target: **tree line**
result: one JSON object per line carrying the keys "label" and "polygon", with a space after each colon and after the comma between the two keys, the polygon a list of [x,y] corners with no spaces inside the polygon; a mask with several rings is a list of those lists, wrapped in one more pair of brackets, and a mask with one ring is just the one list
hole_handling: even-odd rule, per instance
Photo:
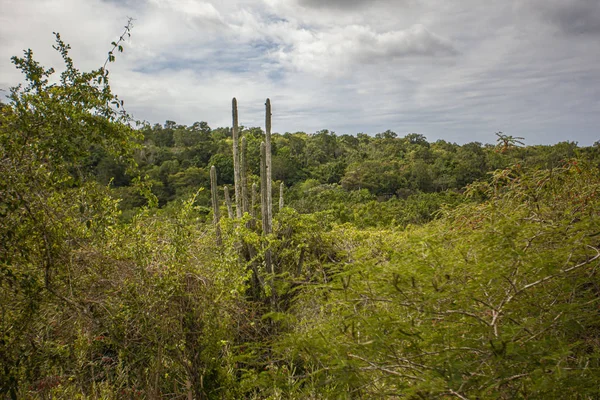
{"label": "tree line", "polygon": [[[402,137],[389,130],[372,136],[364,134],[350,135],[338,135],[326,129],[310,134],[299,132],[272,135],[272,148],[273,182],[285,184],[289,204],[303,212],[343,208],[338,212],[340,221],[350,221],[348,214],[356,207],[362,208],[365,217],[355,221],[363,226],[392,223],[392,213],[383,217],[374,215],[370,219],[365,208],[393,208],[396,213],[400,208],[415,207],[422,209],[420,214],[432,214],[442,202],[455,202],[455,195],[472,182],[489,179],[491,171],[517,164],[531,168],[556,168],[573,158],[581,158],[598,163],[598,143],[589,147],[580,147],[577,143],[567,141],[552,145],[519,145],[500,132],[496,134],[498,143],[488,144],[473,142],[461,145],[443,140],[428,142],[423,135],[412,133]],[[210,166],[216,166],[218,180],[221,185],[232,185],[234,173],[232,146],[232,131],[229,127],[212,129],[206,122],[197,122],[188,127],[168,120],[164,125],[146,125],[138,132],[143,136],[134,155],[137,169],[129,171],[127,164],[97,148],[85,162],[86,168],[100,183],[111,186],[122,200],[121,209],[127,212],[144,204],[145,200],[133,184],[139,176],[145,177],[158,201],[160,208],[184,199],[201,187],[210,188]],[[265,133],[260,127],[248,128],[240,126],[240,136],[247,139],[247,160],[250,183],[258,183],[260,172],[260,142],[265,140]],[[196,202],[208,213],[210,209],[210,196],[206,191],[198,196]],[[407,217],[403,223],[396,217],[396,224],[426,221],[429,215]],[[390,204],[377,204],[388,200]]]}

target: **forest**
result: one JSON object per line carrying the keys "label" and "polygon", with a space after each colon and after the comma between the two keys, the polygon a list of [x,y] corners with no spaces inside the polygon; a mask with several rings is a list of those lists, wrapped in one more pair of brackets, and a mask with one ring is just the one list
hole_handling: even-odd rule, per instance
{"label": "forest", "polygon": [[[11,60],[24,75],[24,83],[13,88],[0,112],[0,399],[353,399],[366,398],[419,399],[599,399],[600,390],[600,142],[586,147],[567,141],[552,145],[525,145],[525,139],[496,131],[488,136],[496,144],[432,142],[419,133],[337,134],[331,131],[271,133],[271,104],[267,98],[264,127],[238,126],[237,99],[232,100],[232,126],[211,128],[206,121],[189,125],[136,123],[110,88],[107,65],[85,73],[75,67],[68,46],[57,33],[55,47],[64,61],[60,74],[36,61],[31,50]],[[123,48],[120,39],[109,54],[110,63]]]}

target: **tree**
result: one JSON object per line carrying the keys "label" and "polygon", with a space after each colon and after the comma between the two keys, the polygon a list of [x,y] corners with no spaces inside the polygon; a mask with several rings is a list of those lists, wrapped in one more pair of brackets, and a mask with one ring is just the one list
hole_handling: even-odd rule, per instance
{"label": "tree", "polygon": [[515,137],[508,135],[503,134],[503,132],[499,131],[494,134],[498,137],[497,142],[497,148],[501,153],[505,153],[511,149],[519,145],[523,146],[524,142],[521,141],[525,139],[522,137]]}
{"label": "tree", "polygon": [[69,54],[70,47],[55,33],[56,43],[54,47],[62,56],[65,68],[56,81],[51,83],[55,70],[45,68],[36,61],[31,50],[24,51],[24,57],[13,57],[12,62],[24,75],[26,84],[13,87],[10,92],[9,101],[0,114],[0,305],[4,319],[0,334],[2,341],[0,357],[3,368],[0,374],[0,393],[15,398],[22,395],[24,384],[34,376],[40,365],[46,365],[46,374],[59,369],[62,357],[51,357],[57,345],[43,339],[39,334],[41,328],[48,325],[53,314],[50,310],[60,306],[73,313],[81,313],[83,305],[68,297],[64,284],[70,256],[88,242],[91,235],[101,235],[106,225],[115,219],[117,202],[106,195],[105,189],[87,181],[81,166],[93,148],[99,148],[130,166],[134,166],[133,151],[139,141],[139,134],[129,126],[131,119],[123,110],[123,103],[110,89],[106,64],[114,60],[113,50],[122,51],[122,42],[132,26],[128,23],[118,42],[114,42],[105,66],[90,72],[82,72],[76,69]]}

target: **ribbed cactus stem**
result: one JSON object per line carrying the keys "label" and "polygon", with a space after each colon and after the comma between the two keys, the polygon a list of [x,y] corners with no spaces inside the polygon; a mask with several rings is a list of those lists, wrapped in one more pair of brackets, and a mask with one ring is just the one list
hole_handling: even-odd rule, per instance
{"label": "ribbed cactus stem", "polygon": [[233,219],[234,216],[233,211],[232,204],[230,196],[228,187],[226,186],[224,186],[224,195],[226,206],[228,211],[228,215],[230,219]]}
{"label": "ribbed cactus stem", "polygon": [[279,211],[281,211],[283,209],[284,205],[284,185],[283,181],[280,185],[279,198]]}
{"label": "ribbed cactus stem", "polygon": [[258,202],[258,188],[256,184],[257,183],[253,183],[251,189],[251,199],[250,214],[252,218],[249,222],[248,227],[255,229],[256,227],[256,218],[257,214],[256,209]]}
{"label": "ribbed cactus stem", "polygon": [[267,98],[265,104],[266,108],[265,121],[265,131],[266,135],[265,139],[266,163],[266,174],[267,204],[267,209],[268,223],[270,228],[272,221],[272,174],[271,151],[271,104],[270,99]]}
{"label": "ribbed cactus stem", "polygon": [[215,226],[216,235],[216,239],[217,245],[221,246],[222,242],[220,228],[219,224],[220,218],[219,206],[218,195],[217,179],[216,170],[215,166],[211,166],[210,172],[211,192],[211,196],[213,211],[213,223]]}
{"label": "ribbed cactus stem", "polygon": [[237,218],[241,218],[242,214],[241,185],[240,163],[239,152],[239,143],[238,138],[239,134],[237,101],[235,97],[232,100],[232,116],[233,122],[232,126],[233,148],[234,177],[234,185],[236,208],[236,214]]}
{"label": "ribbed cactus stem", "polygon": [[242,137],[241,142],[240,164],[241,170],[241,186],[242,208],[242,213],[249,212],[248,197],[248,193],[247,170],[247,156],[246,158],[247,150],[247,142],[245,137]]}
{"label": "ribbed cactus stem", "polygon": [[258,194],[257,196],[258,188],[255,182],[252,184],[251,195],[251,204],[250,213],[253,218],[256,218],[256,207],[258,199],[257,200]]}
{"label": "ribbed cactus stem", "polygon": [[267,235],[269,233],[268,208],[267,182],[266,165],[266,146],[264,142],[261,142],[260,149],[261,158],[260,163],[260,173],[261,183],[260,187],[261,193],[261,213],[263,230],[263,234]]}
{"label": "ribbed cactus stem", "polygon": [[[271,233],[270,222],[268,218],[268,207],[267,184],[266,161],[266,146],[264,142],[261,142],[260,148],[261,160],[260,166],[261,182],[261,208],[263,231],[263,236],[267,236]],[[265,250],[265,268],[268,273],[273,273],[271,265],[271,254],[270,250]]]}

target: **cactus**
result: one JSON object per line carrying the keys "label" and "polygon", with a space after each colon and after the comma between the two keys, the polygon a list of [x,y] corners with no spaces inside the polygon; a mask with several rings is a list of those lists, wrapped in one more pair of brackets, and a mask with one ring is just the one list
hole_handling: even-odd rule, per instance
{"label": "cactus", "polygon": [[268,217],[268,206],[267,185],[266,162],[266,146],[264,142],[261,142],[260,147],[260,153],[261,157],[260,162],[260,175],[261,181],[260,185],[261,195],[261,213],[263,229],[263,232],[265,235],[270,233]]}
{"label": "cactus", "polygon": [[216,242],[219,247],[222,243],[220,228],[219,224],[220,218],[219,205],[218,196],[218,192],[216,170],[215,166],[213,165],[210,170],[211,193],[211,197],[213,210],[213,224],[215,225],[216,237]]}
{"label": "cactus", "polygon": [[271,106],[270,99],[267,98],[265,104],[266,108],[265,119],[265,148],[266,156],[265,158],[266,182],[267,200],[266,198],[267,208],[267,216],[269,228],[271,227],[272,223],[272,174],[271,151]]}
{"label": "cactus", "polygon": [[251,192],[252,190],[251,197],[251,208],[250,213],[253,218],[256,218],[256,212],[257,196],[258,188],[255,182],[254,184],[253,182]]}
{"label": "cactus", "polygon": [[242,208],[242,214],[249,211],[248,198],[247,165],[247,160],[246,156],[247,150],[247,142],[245,137],[242,137],[241,142],[240,164],[241,172],[241,186]]}
{"label": "cactus", "polygon": [[[260,168],[261,180],[261,207],[263,231],[263,236],[268,236],[271,232],[270,222],[268,218],[268,203],[266,160],[266,146],[264,142],[261,142],[260,148],[261,160]],[[268,249],[265,253],[265,265],[267,273],[273,273],[271,262],[271,253]]]}
{"label": "cactus", "polygon": [[233,212],[231,200],[229,193],[229,190],[227,186],[224,186],[224,193],[225,203],[228,211],[228,215],[231,220],[234,217]]}
{"label": "cactus", "polygon": [[279,211],[281,211],[283,209],[284,205],[284,185],[283,181],[280,185],[279,202]]}
{"label": "cactus", "polygon": [[256,229],[256,208],[258,200],[257,198],[258,196],[258,188],[256,184],[257,183],[253,183],[251,189],[251,202],[249,210],[250,215],[252,218],[249,222],[248,227],[252,229]]}
{"label": "cactus", "polygon": [[239,136],[238,118],[237,101],[235,97],[232,100],[232,114],[233,124],[232,128],[233,146],[233,153],[234,175],[234,185],[236,208],[236,214],[237,218],[241,218],[242,214],[241,186],[240,163],[239,153],[238,134]]}

